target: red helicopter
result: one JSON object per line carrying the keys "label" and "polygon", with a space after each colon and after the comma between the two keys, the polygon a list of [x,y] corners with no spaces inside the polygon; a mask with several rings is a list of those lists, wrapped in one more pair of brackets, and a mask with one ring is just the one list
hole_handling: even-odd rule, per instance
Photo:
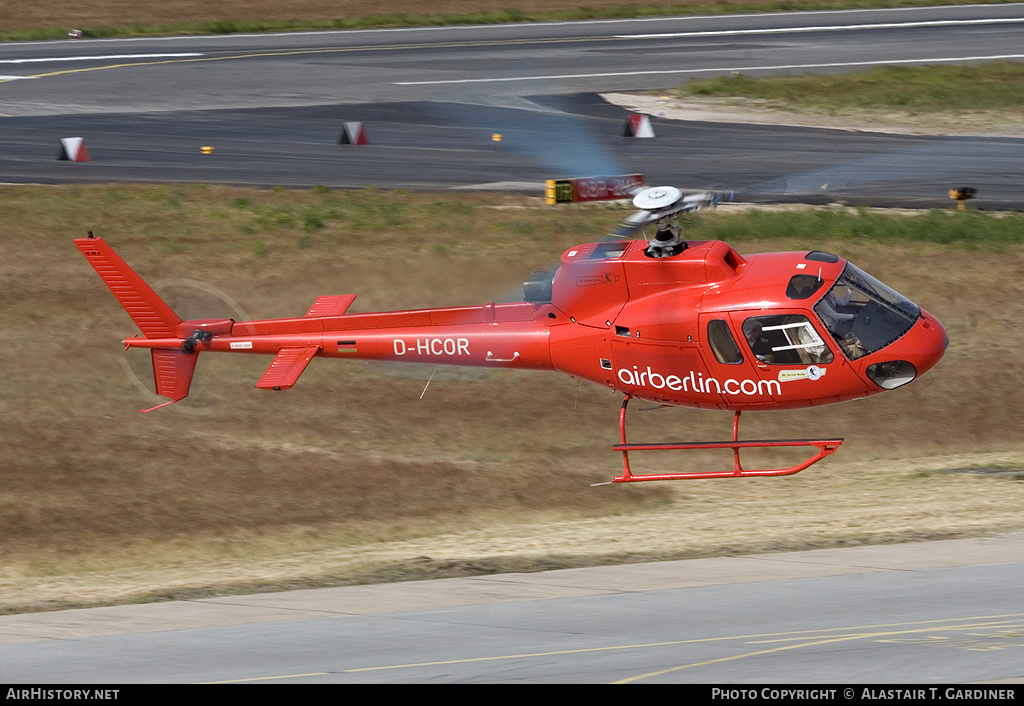
{"label": "red helicopter", "polygon": [[[523,302],[393,312],[346,314],[356,295],[321,296],[303,317],[257,321],[225,319],[182,320],[102,239],[90,236],[74,242],[145,335],[123,340],[126,348],[150,348],[157,394],[169,399],[154,410],[187,397],[199,352],[266,354],[275,356],[255,387],[271,390],[291,389],[314,356],[521,369],[555,370],[623,392],[619,423],[624,472],[611,482],[789,475],[800,471],[836,451],[843,439],[738,440],[741,411],[795,409],[856,399],[905,385],[937,364],[949,343],[943,325],[917,305],[837,255],[813,251],[744,255],[723,242],[682,240],[677,216],[717,205],[723,195],[709,192],[686,195],[674,187],[653,187],[639,192],[632,201],[641,210],[624,221],[614,236],[626,237],[656,223],[654,239],[589,242],[564,252],[556,272],[534,272],[525,284]],[[734,411],[731,441],[628,444],[625,429],[626,407],[633,397],[664,405]],[[735,461],[732,471],[632,474],[628,452],[661,449],[732,449]],[[740,449],[790,446],[816,448],[811,458],[788,468],[747,470],[740,463]]]}

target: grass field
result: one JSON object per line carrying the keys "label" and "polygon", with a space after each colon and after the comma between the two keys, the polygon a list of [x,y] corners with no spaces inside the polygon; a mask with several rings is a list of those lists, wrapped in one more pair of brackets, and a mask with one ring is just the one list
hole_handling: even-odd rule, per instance
{"label": "grass field", "polygon": [[[938,369],[903,390],[815,411],[749,415],[745,437],[840,435],[848,440],[835,456],[790,479],[590,487],[617,474],[617,394],[552,373],[439,373],[419,400],[431,370],[316,360],[291,392],[270,393],[252,387],[269,362],[262,358],[206,355],[201,359],[191,397],[179,405],[141,416],[150,399],[136,384],[152,385],[147,357],[124,356],[119,341],[135,328],[69,240],[90,229],[106,239],[185,316],[298,316],[321,294],[357,293],[357,311],[484,302],[549,264],[562,249],[607,231],[623,214],[608,208],[552,208],[525,197],[306,191],[113,185],[0,187],[5,213],[0,310],[5,376],[1,395],[0,610],[10,611],[266,588],[317,585],[957,536],[1020,528],[1024,483],[1001,477],[939,473],[940,469],[989,466],[1024,469],[1019,425],[1024,368],[1018,334],[1024,327],[1022,216],[947,212],[897,216],[834,209],[801,213],[720,209],[695,225],[694,238],[726,235],[741,252],[822,248],[848,257],[936,314],[950,332],[951,348]],[[729,413],[665,410],[635,414],[632,428],[650,440],[719,438],[728,434]],[[728,457],[637,458],[637,470],[729,467]]]}
{"label": "grass field", "polygon": [[965,4],[965,0],[830,0],[608,0],[511,0],[499,3],[482,0],[448,0],[428,3],[423,0],[392,0],[385,9],[353,0],[336,0],[327,4],[318,0],[212,0],[205,2],[178,0],[150,3],[139,0],[96,0],[80,4],[46,0],[28,3],[3,0],[0,4],[0,40],[60,39],[72,28],[83,29],[85,38],[95,37],[332,29],[472,23],[521,22],[706,13],[775,11]]}
{"label": "grass field", "polygon": [[878,67],[850,74],[834,75],[802,75],[753,78],[744,74],[690,82],[677,91],[677,95],[687,97],[742,98],[752,100],[765,107],[828,114],[856,112],[860,114],[896,111],[908,115],[946,113],[963,117],[982,112],[998,114],[1019,122],[1024,119],[1024,64],[1006,61],[974,65],[945,65],[910,67]]}
{"label": "grass field", "polygon": [[48,0],[32,3],[3,2],[0,6],[0,36],[7,38],[25,38],[44,35],[60,38],[71,28],[81,28],[90,36],[113,36],[134,34],[209,33],[245,31],[422,25],[473,22],[483,23],[651,14],[668,14],[675,12],[709,11],[779,5],[775,0],[748,0],[742,3],[711,0],[694,0],[690,2],[632,2],[625,0],[518,0],[498,3],[481,0],[446,0],[440,3],[417,0],[396,0],[388,3],[386,9],[353,0],[339,0],[329,3],[313,0],[286,0],[282,2],[235,0],[213,0],[206,2],[191,0],[169,0],[163,3],[148,3],[137,0],[98,0],[94,2],[71,4]]}

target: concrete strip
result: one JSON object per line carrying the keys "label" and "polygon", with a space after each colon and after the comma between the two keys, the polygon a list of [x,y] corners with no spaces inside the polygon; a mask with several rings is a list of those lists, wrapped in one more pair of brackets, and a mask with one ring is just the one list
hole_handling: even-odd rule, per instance
{"label": "concrete strip", "polygon": [[546,186],[544,182],[501,181],[503,182],[494,182],[482,183],[464,186],[459,186],[451,187],[452,190],[473,191],[525,192],[543,194],[545,190]]}
{"label": "concrete strip", "polygon": [[374,614],[501,602],[576,597],[605,594],[807,578],[885,571],[906,571],[1024,561],[1024,531],[1001,536],[916,543],[676,561],[487,576],[220,597],[199,600],[117,606],[0,616],[0,644],[185,629],[336,616]]}

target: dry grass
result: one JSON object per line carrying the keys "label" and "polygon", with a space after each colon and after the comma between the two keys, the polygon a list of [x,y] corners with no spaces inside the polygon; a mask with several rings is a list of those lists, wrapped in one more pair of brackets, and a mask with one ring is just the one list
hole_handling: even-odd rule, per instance
{"label": "dry grass", "polygon": [[[1019,428],[1024,367],[1017,335],[1024,325],[1024,248],[1008,245],[998,252],[930,244],[882,245],[871,242],[735,242],[741,251],[814,247],[843,254],[935,313],[951,333],[951,350],[936,372],[908,388],[862,401],[812,411],[749,415],[743,433],[750,438],[837,433],[849,439],[836,456],[790,479],[589,487],[619,472],[613,451],[619,398],[610,391],[551,373],[442,374],[419,400],[429,370],[316,360],[293,391],[272,394],[252,388],[268,361],[263,358],[204,355],[189,401],[146,416],[136,411],[148,401],[122,369],[119,340],[135,328],[69,241],[89,228],[105,238],[186,316],[236,315],[209,292],[223,290],[251,317],[297,315],[319,294],[357,293],[356,310],[483,302],[549,263],[564,248],[607,230],[622,214],[604,209],[549,209],[525,197],[402,195],[398,200],[373,191],[324,193],[202,187],[93,186],[6,187],[0,310],[5,378],[0,393],[0,611],[219,591],[361,581],[976,534],[1020,527],[1024,483],[999,478],[924,473],[925,469],[987,465],[1024,467]],[[633,429],[650,439],[723,437],[729,414],[668,410],[633,414]],[[642,470],[729,465],[725,457],[636,459]],[[406,249],[381,248],[380,242],[427,233]],[[148,360],[131,357],[130,366],[149,385]],[[185,287],[165,280],[185,277],[204,285]]]}
{"label": "dry grass", "polygon": [[267,0],[169,0],[159,3],[142,2],[138,0],[99,0],[83,3],[70,3],[46,0],[31,3],[2,0],[0,4],[0,30],[15,31],[46,27],[91,27],[196,23],[215,21],[232,21],[263,22],[296,20],[328,20],[376,15],[400,16],[473,15],[506,11],[536,15],[582,8],[667,8],[740,5],[758,5],[760,0],[745,0],[741,3],[712,0],[690,0],[686,2],[658,0],[514,0],[498,3],[481,0],[446,0],[440,3],[421,0],[393,0],[383,7],[352,0],[338,0],[328,3],[317,0],[292,0],[271,2]]}
{"label": "dry grass", "polygon": [[[394,0],[383,7],[349,0],[326,3],[315,0],[287,0],[282,2],[227,0],[200,2],[193,0],[168,0],[162,3],[149,3],[138,0],[97,0],[86,3],[69,3],[47,0],[29,3],[0,0],[0,39],[58,39],[70,28],[84,29],[86,37],[139,36],[375,27],[566,20],[709,13],[903,7],[936,4],[935,0],[510,0],[498,3],[481,0],[451,0],[429,3],[419,0]],[[966,4],[970,0],[944,0],[938,4]]]}

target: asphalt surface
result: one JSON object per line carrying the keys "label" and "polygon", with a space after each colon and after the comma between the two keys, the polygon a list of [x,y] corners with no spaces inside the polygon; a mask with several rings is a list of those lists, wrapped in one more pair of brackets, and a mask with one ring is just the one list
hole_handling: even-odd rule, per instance
{"label": "asphalt surface", "polygon": [[435,100],[471,103],[529,95],[669,88],[692,76],[728,75],[734,71],[756,74],[802,71],[840,71],[894,63],[948,63],[1022,57],[1023,6],[1019,4],[650,18],[526,24],[142,39],[11,43],[0,45],[0,113],[11,116],[119,113]]}
{"label": "asphalt surface", "polygon": [[[116,115],[54,116],[6,119],[0,142],[6,143],[0,165],[0,181],[56,183],[94,182],[201,183],[301,187],[315,186],[426,189],[501,189],[540,194],[548,178],[643,173],[649,182],[735,190],[741,200],[853,201],[875,205],[948,206],[947,190],[966,185],[978,189],[977,207],[1006,208],[1024,207],[1024,140],[1011,138],[935,138],[788,127],[682,122],[654,119],[655,139],[622,138],[627,112],[592,94],[531,97],[534,110],[424,102]],[[60,134],[83,135],[92,161],[80,163],[56,160]],[[362,121],[370,145],[337,145],[345,121]],[[212,156],[200,153],[204,144],[215,148]]]}
{"label": "asphalt surface", "polygon": [[[603,102],[597,92],[666,88],[693,76],[851,70],[872,65],[1024,59],[1024,5],[1006,5],[604,21],[526,25],[263,35],[0,44],[0,181],[50,183],[126,181],[168,183],[203,182],[258,186],[505,189],[540,193],[544,179],[642,172],[650,183],[734,189],[747,200],[848,201],[870,205],[948,206],[947,190],[966,185],[978,190],[977,208],[1023,207],[1024,140],[998,137],[931,138],[826,130],[654,120],[655,139],[622,138],[626,112]],[[56,160],[61,137],[83,137],[92,161],[76,163]],[[338,145],[345,122],[362,122],[369,145]]]}
{"label": "asphalt surface", "polygon": [[288,592],[0,617],[0,679],[5,684],[101,684],[231,682],[316,683],[565,683],[832,684],[842,689],[862,684],[1024,683],[1024,603],[1019,588],[1024,580],[1024,533],[996,537],[696,560]]}

